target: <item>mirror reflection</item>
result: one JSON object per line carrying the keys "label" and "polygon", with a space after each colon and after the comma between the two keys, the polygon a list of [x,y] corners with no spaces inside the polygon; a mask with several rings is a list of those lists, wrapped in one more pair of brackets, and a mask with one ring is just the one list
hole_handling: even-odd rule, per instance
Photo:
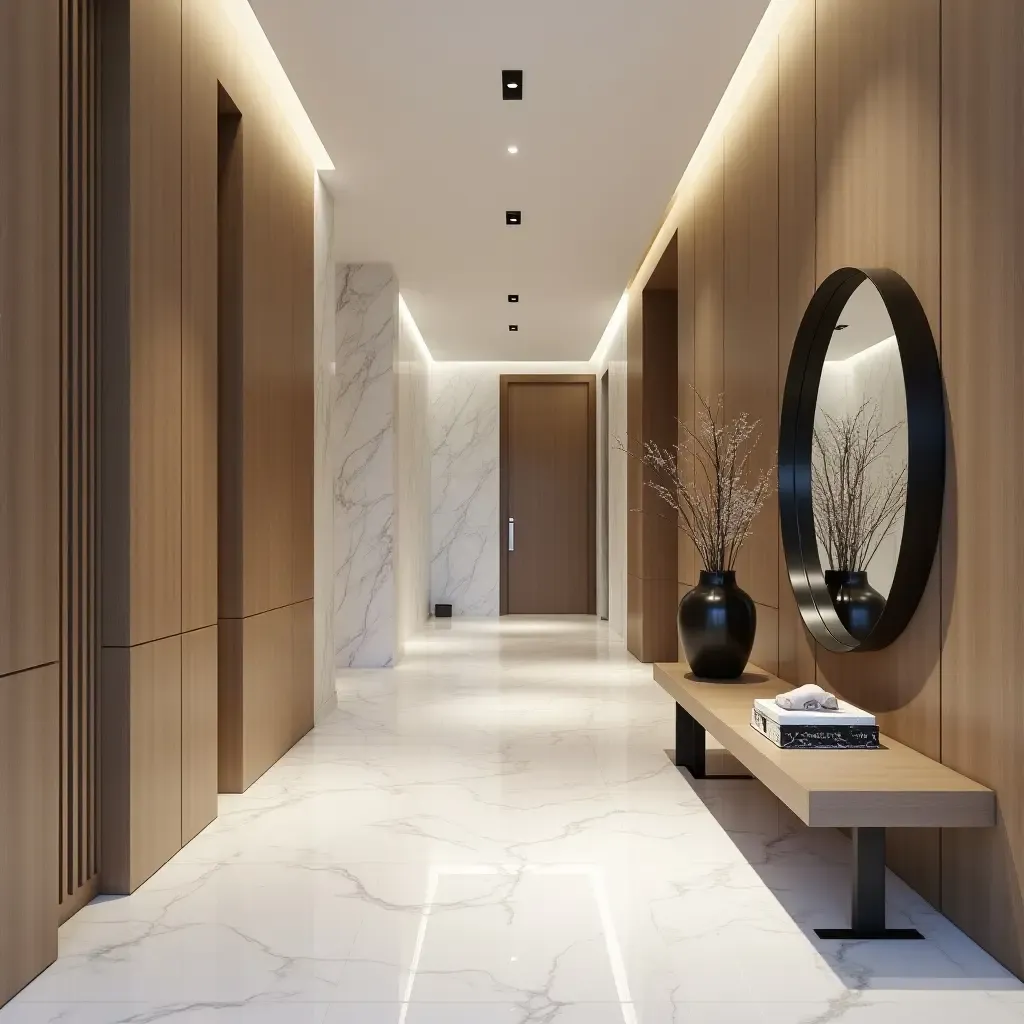
{"label": "mirror reflection", "polygon": [[908,450],[906,392],[897,338],[883,299],[872,282],[866,279],[849,298],[829,345],[817,393],[812,451],[812,496],[816,541],[825,584],[840,622],[855,639],[862,640],[871,633],[883,612],[892,587],[903,534],[907,486]]}

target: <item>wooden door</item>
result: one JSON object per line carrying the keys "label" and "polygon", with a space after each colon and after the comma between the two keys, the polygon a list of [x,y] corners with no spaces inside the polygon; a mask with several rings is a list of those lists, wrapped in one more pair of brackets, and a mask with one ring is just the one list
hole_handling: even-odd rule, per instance
{"label": "wooden door", "polygon": [[[595,377],[589,376],[506,376],[501,377],[501,610],[503,614],[596,614],[596,498],[595,489],[596,423]],[[510,544],[510,520],[514,528]]]}

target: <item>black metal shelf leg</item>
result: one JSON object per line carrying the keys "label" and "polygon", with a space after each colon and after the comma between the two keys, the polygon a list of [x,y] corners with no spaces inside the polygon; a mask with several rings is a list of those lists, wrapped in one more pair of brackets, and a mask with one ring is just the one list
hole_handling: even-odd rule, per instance
{"label": "black metal shelf leg", "polygon": [[705,729],[677,703],[676,707],[676,736],[674,764],[686,768],[695,779],[702,779],[706,777],[706,738]]}
{"label": "black metal shelf leg", "polygon": [[854,940],[919,940],[924,938],[916,929],[886,929],[886,839],[885,828],[852,828],[853,852],[853,864],[851,929],[816,929],[816,934],[823,939]]}

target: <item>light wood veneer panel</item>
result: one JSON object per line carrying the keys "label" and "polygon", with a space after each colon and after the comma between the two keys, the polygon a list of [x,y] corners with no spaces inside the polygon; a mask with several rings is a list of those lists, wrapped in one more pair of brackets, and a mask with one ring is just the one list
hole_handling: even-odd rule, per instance
{"label": "light wood veneer panel", "polygon": [[[778,293],[779,336],[778,392],[780,408],[792,350],[802,317],[815,291],[816,210],[815,145],[815,0],[795,0],[793,12],[780,33],[779,48]],[[803,624],[788,577],[788,572],[779,534],[779,676],[798,685],[815,680],[815,644]]]}
{"label": "light wood veneer panel", "polygon": [[658,665],[654,669],[655,681],[807,825],[820,827],[987,828],[995,823],[995,793],[985,787],[883,734],[881,749],[874,751],[783,751],[749,726],[753,700],[774,698],[786,684],[752,665],[748,673],[749,681],[725,685],[692,680],[686,665]]}
{"label": "light wood veneer panel", "polygon": [[724,273],[725,264],[724,148],[719,144],[709,154],[699,182],[694,187],[694,284],[695,333],[694,380],[697,391],[714,408],[725,387],[724,366]]}
{"label": "light wood veneer panel", "polygon": [[60,327],[60,31],[57,0],[5,0],[0,6],[0,564],[4,576],[0,591],[0,676],[58,660],[59,412],[57,387]]}
{"label": "light wood veneer panel", "polygon": [[181,290],[182,268],[181,173],[181,0],[131,0],[130,227],[130,406],[125,427],[129,428],[130,489],[121,500],[130,500],[130,632],[124,643],[139,644],[180,632],[182,599],[182,437]]}
{"label": "light wood veneer panel", "polygon": [[131,648],[106,648],[103,653],[101,712],[104,729],[102,760],[104,787],[102,806],[101,888],[105,893],[130,894],[181,848],[182,798],[181,694],[182,664],[182,643],[180,635]]}
{"label": "light wood veneer panel", "polygon": [[182,632],[216,624],[218,617],[218,445],[217,112],[217,89],[205,19],[193,16],[194,0],[182,0],[182,119],[187,128],[182,134],[181,410],[182,494]]}
{"label": "light wood veneer panel", "polygon": [[[765,70],[726,131],[724,142],[724,252],[723,305],[725,421],[745,413],[751,421],[760,421],[761,438],[749,462],[752,473],[772,467],[777,444],[777,425],[780,400],[777,386],[779,285],[779,87],[777,74],[770,73],[778,61],[777,46],[765,58]],[[737,561],[737,582],[760,606],[779,607],[778,504],[773,491]]]}
{"label": "light wood veneer panel", "polygon": [[0,1006],[57,958],[57,901],[55,881],[58,874],[58,670],[54,665],[0,678],[0,776],[4,781],[0,788],[0,907]]}
{"label": "light wood veneer panel", "polygon": [[[940,0],[817,0],[816,74],[817,278],[819,282],[839,266],[888,267],[903,275],[916,291],[940,345]],[[818,681],[878,714],[888,734],[934,758],[940,755],[940,651],[942,640],[939,558],[916,614],[905,633],[888,649],[854,657],[817,652]],[[893,836],[891,865],[933,904],[939,901],[939,836]]]}
{"label": "light wood veneer panel", "polygon": [[942,657],[942,752],[944,762],[996,789],[1000,796],[998,827],[986,833],[942,834],[942,910],[1018,975],[1024,975],[1024,754],[1019,728],[1024,719],[1024,690],[1019,677],[1024,648],[1018,595],[1024,560],[1019,517],[1024,498],[1024,471],[1019,442],[1024,433],[1024,362],[1021,357],[1020,330],[1024,317],[1024,193],[1020,184],[1024,157],[1024,7],[1016,0],[994,0],[968,5],[943,2],[943,151],[942,155],[943,359],[948,397],[951,439],[943,547],[943,620],[947,629]]}
{"label": "light wood veneer panel", "polygon": [[182,635],[181,704],[181,842],[185,845],[217,817],[218,805],[218,626],[211,626]]}
{"label": "light wood veneer panel", "polygon": [[[695,382],[695,229],[692,197],[684,197],[677,235],[678,240],[677,323],[678,344],[677,361],[677,428],[678,442],[681,448],[688,444],[687,436],[682,428],[684,424],[692,430],[695,424],[695,399],[693,390]],[[689,538],[679,532],[677,540],[677,581],[688,584],[683,593],[697,583],[699,569],[695,546]],[[679,468],[685,480],[692,479],[693,461],[684,457]]]}

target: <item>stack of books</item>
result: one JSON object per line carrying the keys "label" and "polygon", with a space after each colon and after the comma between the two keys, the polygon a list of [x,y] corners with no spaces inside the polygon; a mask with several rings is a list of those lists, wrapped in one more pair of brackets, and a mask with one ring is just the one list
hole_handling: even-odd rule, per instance
{"label": "stack of books", "polygon": [[875,716],[840,700],[838,710],[828,711],[786,710],[770,699],[756,699],[752,708],[751,727],[782,749],[818,750],[823,749],[879,749],[879,731]]}

